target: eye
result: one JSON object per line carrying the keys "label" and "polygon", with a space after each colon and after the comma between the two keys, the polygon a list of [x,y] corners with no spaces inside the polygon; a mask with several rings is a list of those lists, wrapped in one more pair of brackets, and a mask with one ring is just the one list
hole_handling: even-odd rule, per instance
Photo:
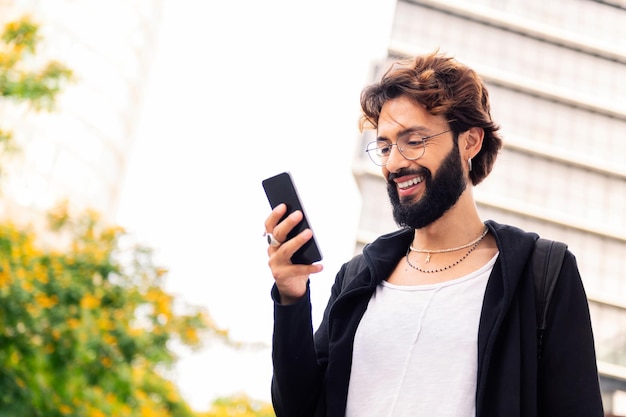
{"label": "eye", "polygon": [[389,143],[385,142],[378,142],[376,143],[377,149],[377,153],[380,155],[387,155],[389,154],[391,150],[391,146]]}
{"label": "eye", "polygon": [[416,148],[424,145],[425,141],[422,137],[416,134],[412,134],[407,137],[404,142],[405,142],[404,146],[408,148]]}

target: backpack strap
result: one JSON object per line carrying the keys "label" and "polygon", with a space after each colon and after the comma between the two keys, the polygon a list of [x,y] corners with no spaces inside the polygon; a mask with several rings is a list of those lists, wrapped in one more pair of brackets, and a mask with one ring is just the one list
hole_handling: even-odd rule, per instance
{"label": "backpack strap", "polygon": [[547,314],[550,303],[556,284],[567,248],[566,243],[540,238],[536,241],[532,257],[532,265],[534,278],[536,303],[536,311],[538,346],[538,358],[541,359],[542,355],[542,350],[543,338],[546,327]]}

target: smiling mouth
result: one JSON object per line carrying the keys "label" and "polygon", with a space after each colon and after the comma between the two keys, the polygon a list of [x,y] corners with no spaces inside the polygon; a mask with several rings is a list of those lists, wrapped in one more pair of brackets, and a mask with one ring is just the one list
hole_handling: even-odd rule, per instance
{"label": "smiling mouth", "polygon": [[402,182],[397,182],[397,184],[398,188],[403,189],[407,189],[424,181],[424,177],[422,176],[418,176]]}

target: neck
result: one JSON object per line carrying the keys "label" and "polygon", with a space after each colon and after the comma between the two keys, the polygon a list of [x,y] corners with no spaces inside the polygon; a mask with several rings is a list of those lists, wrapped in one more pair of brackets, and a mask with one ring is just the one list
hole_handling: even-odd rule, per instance
{"label": "neck", "polygon": [[481,234],[485,227],[483,222],[480,218],[476,207],[472,199],[464,195],[458,202],[439,219],[431,224],[423,228],[415,230],[413,242],[411,246],[415,248],[438,249],[444,249],[462,245],[475,239]]}

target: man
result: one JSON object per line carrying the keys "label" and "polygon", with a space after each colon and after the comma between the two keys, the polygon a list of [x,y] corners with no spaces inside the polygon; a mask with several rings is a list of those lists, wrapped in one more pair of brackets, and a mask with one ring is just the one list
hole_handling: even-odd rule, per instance
{"label": "man", "polygon": [[322,270],[322,265],[292,265],[289,257],[312,236],[310,229],[285,242],[287,234],[303,217],[298,211],[279,223],[286,209],[283,204],[275,208],[265,222],[265,229],[278,243],[268,248],[269,263],[274,279],[275,321],[273,345],[274,377],[271,385],[276,416],[359,416],[498,417],[564,416],[599,417],[603,415],[588,306],[574,256],[567,252],[550,306],[541,359],[538,355],[534,284],[530,259],[537,235],[479,218],[471,189],[490,173],[501,144],[497,126],[491,118],[487,89],[475,72],[450,57],[435,53],[395,63],[379,81],[363,90],[361,128],[375,128],[378,137],[366,149],[386,179],[394,217],[402,229],[380,237],[339,270],[320,328],[313,334],[309,290],[309,276]]}

